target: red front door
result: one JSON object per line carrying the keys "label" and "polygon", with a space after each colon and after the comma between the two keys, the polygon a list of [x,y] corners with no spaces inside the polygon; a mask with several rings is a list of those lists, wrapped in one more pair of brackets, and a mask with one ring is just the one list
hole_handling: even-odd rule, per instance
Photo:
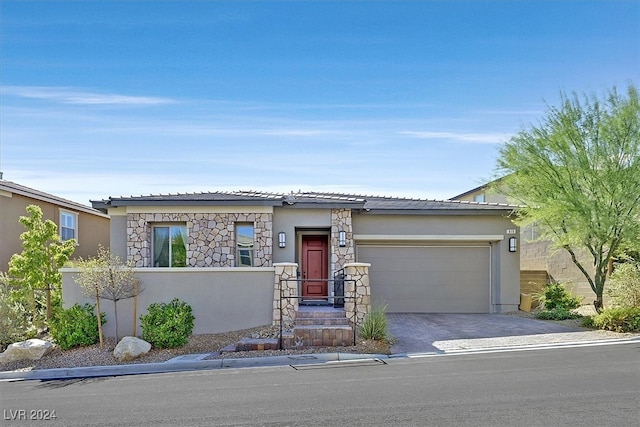
{"label": "red front door", "polygon": [[328,240],[327,236],[319,235],[302,235],[302,295],[303,299],[327,299],[328,295]]}

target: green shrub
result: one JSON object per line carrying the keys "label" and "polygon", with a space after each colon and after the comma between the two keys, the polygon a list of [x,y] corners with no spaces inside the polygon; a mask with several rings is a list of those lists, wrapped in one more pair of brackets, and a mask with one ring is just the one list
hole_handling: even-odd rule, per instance
{"label": "green shrub", "polygon": [[556,321],[569,319],[573,319],[583,317],[580,315],[572,312],[561,307],[552,308],[554,309],[539,312],[535,314],[535,318],[543,320],[556,320]]}
{"label": "green shrub", "polygon": [[565,285],[558,283],[549,283],[544,286],[541,292],[535,295],[535,298],[545,310],[552,310],[557,308],[561,308],[567,311],[580,307],[583,298],[573,294],[566,289]]}
{"label": "green shrub", "polygon": [[360,329],[360,334],[363,339],[382,341],[388,339],[387,324],[387,320],[385,312],[386,306],[381,308],[372,308],[365,318],[363,324]]}
{"label": "green shrub", "polygon": [[35,330],[30,321],[30,317],[24,305],[14,300],[11,295],[11,287],[9,278],[0,271],[0,351],[3,351],[7,345],[33,337]]}
{"label": "green shrub", "polygon": [[610,298],[610,302],[613,306],[622,307],[640,307],[640,262],[626,262],[624,263],[616,264],[616,267],[610,278],[607,288],[607,293]]}
{"label": "green shrub", "polygon": [[195,318],[192,314],[192,307],[186,303],[176,298],[169,303],[153,303],[148,308],[148,314],[140,316],[142,330],[143,330],[142,338],[156,347],[161,348],[171,348],[185,345],[194,328],[194,322]]}
{"label": "green shrub", "polygon": [[599,314],[593,316],[593,325],[600,329],[618,332],[640,332],[640,307],[616,307],[606,309]]}
{"label": "green shrub", "polygon": [[[69,349],[73,347],[91,345],[99,342],[98,320],[95,311],[95,306],[87,304],[83,306],[76,304],[68,309],[60,309],[50,323],[50,332],[55,342],[63,349]],[[101,313],[102,323],[106,323],[106,317],[104,313]]]}

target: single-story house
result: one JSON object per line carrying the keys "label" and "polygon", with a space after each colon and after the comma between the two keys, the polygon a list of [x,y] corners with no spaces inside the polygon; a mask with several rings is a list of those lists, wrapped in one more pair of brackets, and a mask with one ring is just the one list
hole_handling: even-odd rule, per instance
{"label": "single-story house", "polygon": [[8,262],[13,254],[21,253],[23,249],[20,236],[25,230],[24,226],[19,222],[19,217],[28,215],[26,208],[30,205],[37,205],[43,210],[43,220],[51,220],[57,225],[58,231],[62,240],[76,239],[77,246],[72,258],[95,256],[99,246],[109,247],[109,217],[106,213],[88,206],[6,180],[0,180],[0,271],[8,272]]}
{"label": "single-story house", "polygon": [[[336,299],[335,277],[355,265],[366,278],[362,294],[367,296],[363,303],[385,306],[387,312],[501,313],[517,310],[520,298],[518,249],[515,237],[519,231],[509,218],[515,207],[503,204],[303,192],[286,194],[233,191],[122,197],[116,197],[92,202],[94,208],[107,213],[111,219],[111,251],[132,262],[145,289],[140,295],[138,305],[144,309],[149,303],[181,298],[192,305],[196,319],[195,333],[217,332],[267,324],[276,321],[283,268],[295,284],[299,304],[333,303]],[[63,298],[66,304],[83,301],[73,281],[74,270],[66,270],[64,275]],[[346,287],[343,295],[349,299]]]}

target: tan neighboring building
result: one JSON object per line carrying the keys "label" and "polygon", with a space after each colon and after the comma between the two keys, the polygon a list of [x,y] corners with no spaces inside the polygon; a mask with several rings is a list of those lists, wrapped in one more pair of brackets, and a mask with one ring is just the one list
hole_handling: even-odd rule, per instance
{"label": "tan neighboring building", "polygon": [[[521,228],[519,245],[521,277],[521,292],[529,294],[539,291],[543,284],[552,281],[563,283],[571,282],[568,288],[584,298],[583,304],[589,304],[596,298],[587,280],[580,270],[576,267],[567,251],[554,249],[548,241],[537,240],[539,236],[539,228],[535,224]],[[498,194],[489,188],[491,182],[450,198],[453,200],[482,203],[508,203],[507,197],[502,194]],[[592,274],[592,264],[583,252],[582,264]]]}
{"label": "tan neighboring building", "polygon": [[67,240],[73,238],[77,240],[78,244],[72,258],[95,256],[99,245],[109,247],[110,220],[108,215],[96,209],[46,193],[5,180],[0,180],[0,271],[6,272],[8,268],[8,262],[13,254],[22,252],[22,243],[19,236],[26,230],[19,221],[19,217],[28,215],[26,208],[30,205],[39,205],[43,212],[43,219],[52,221],[58,226],[58,230],[62,239]]}

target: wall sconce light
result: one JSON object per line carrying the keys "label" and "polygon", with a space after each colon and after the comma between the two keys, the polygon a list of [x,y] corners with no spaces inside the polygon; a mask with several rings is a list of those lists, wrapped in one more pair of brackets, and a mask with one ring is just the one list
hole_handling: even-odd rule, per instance
{"label": "wall sconce light", "polygon": [[346,245],[346,232],[344,231],[340,231],[338,241],[339,239],[339,246],[341,247],[345,247]]}
{"label": "wall sconce light", "polygon": [[279,232],[278,235],[278,243],[280,248],[285,248],[286,244],[286,236],[285,232]]}
{"label": "wall sconce light", "polygon": [[509,241],[509,252],[516,252],[517,250],[517,241],[516,237],[510,237],[508,243]]}

